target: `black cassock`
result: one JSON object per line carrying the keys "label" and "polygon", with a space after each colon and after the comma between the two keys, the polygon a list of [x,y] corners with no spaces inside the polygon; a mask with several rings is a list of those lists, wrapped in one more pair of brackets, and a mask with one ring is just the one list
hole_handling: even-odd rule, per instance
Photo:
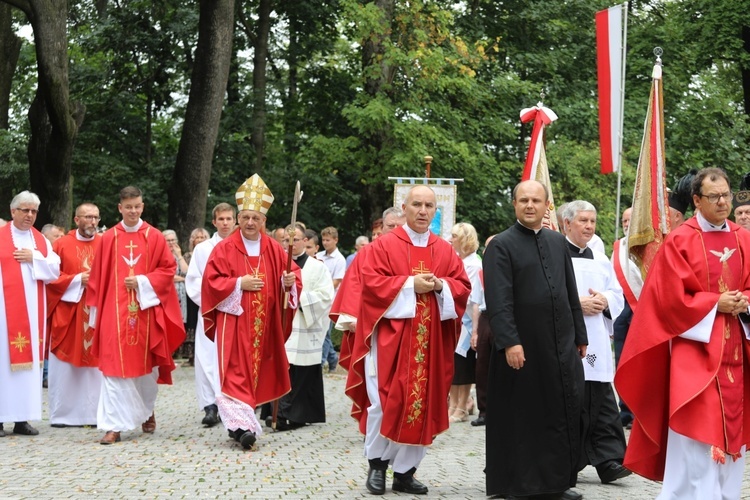
{"label": "black cassock", "polygon": [[[513,495],[518,496],[560,493],[575,485],[580,454],[580,418],[584,381],[583,369],[577,347],[588,343],[572,265],[564,236],[545,228],[537,233],[517,223],[490,241],[483,260],[485,295],[494,345],[490,363],[486,419],[486,482],[488,495]],[[522,344],[526,361],[521,370],[514,370],[507,364],[504,348]]]}

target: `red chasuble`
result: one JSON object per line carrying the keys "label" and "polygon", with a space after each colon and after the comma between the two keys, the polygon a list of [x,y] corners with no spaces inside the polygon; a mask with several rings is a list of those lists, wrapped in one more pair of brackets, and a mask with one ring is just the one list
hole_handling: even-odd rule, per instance
{"label": "red chasuble", "polygon": [[[222,393],[228,397],[243,402],[253,408],[278,398],[290,391],[289,366],[284,345],[291,332],[293,317],[296,309],[286,307],[286,329],[282,332],[282,303],[284,295],[281,283],[282,274],[286,267],[287,254],[279,243],[271,238],[260,237],[260,255],[252,257],[247,255],[242,236],[239,230],[217,244],[210,256],[203,276],[201,301],[206,335],[216,342],[219,359],[219,373]],[[265,280],[265,286],[258,292],[242,291],[239,300],[244,312],[239,316],[218,311],[217,307],[235,291],[237,279],[247,274],[254,275]],[[293,261],[292,270],[296,276],[297,297],[301,296],[302,286],[300,268]]]}
{"label": "red chasuble", "polygon": [[721,462],[737,456],[743,444],[750,444],[750,412],[743,412],[742,402],[750,400],[750,371],[748,367],[750,348],[738,319],[730,314],[716,313],[708,343],[677,337],[700,322],[717,305],[720,292],[737,289],[750,296],[750,233],[729,221],[730,232],[703,232],[694,217],[670,233],[655,259],[646,280],[615,377],[618,393],[636,415],[624,462],[626,467],[650,479],[663,480],[668,428],[697,441],[711,445],[713,458]]}
{"label": "red chasuble", "polygon": [[77,367],[98,367],[98,359],[92,352],[94,329],[89,326],[89,308],[86,304],[86,287],[79,303],[65,302],[60,300],[77,274],[91,270],[91,266],[102,239],[98,234],[90,241],[81,241],[76,238],[76,230],[71,230],[68,234],[54,242],[53,249],[61,259],[59,279],[47,285],[48,318],[50,345],[50,350],[58,358]]}
{"label": "red chasuble", "polygon": [[[178,299],[173,281],[176,263],[162,233],[144,221],[138,232],[126,232],[121,223],[106,231],[101,239],[101,244],[93,264],[87,290],[86,305],[97,307],[93,352],[99,359],[99,368],[105,376],[127,378],[139,377],[151,373],[154,367],[159,367],[159,383],[171,384],[171,372],[175,367],[171,355],[186,338]],[[140,275],[147,277],[161,303],[145,310],[140,309],[134,291],[127,290],[124,283],[125,277]]]}
{"label": "red chasuble", "polygon": [[[430,445],[435,436],[448,428],[447,398],[453,376],[453,357],[460,330],[461,321],[471,289],[462,261],[449,244],[431,233],[426,248],[414,247],[403,228],[397,228],[369,245],[361,270],[361,290],[362,304],[360,308],[345,393],[353,400],[352,416],[359,421],[361,433],[366,431],[367,408],[369,404],[364,379],[364,359],[369,350],[373,333],[377,330],[377,369],[379,390],[383,412],[381,435],[397,443],[417,445]],[[408,277],[429,272],[444,280],[451,289],[458,318],[440,322],[439,306],[434,292],[417,295],[416,317],[408,319],[385,319],[384,315],[401,291]]]}
{"label": "red chasuble", "polygon": [[[13,253],[16,249],[11,233],[12,221],[0,228],[0,271],[2,275],[3,288],[8,334],[9,352],[11,371],[24,370],[30,370],[33,366],[33,353],[31,343],[31,321],[37,321],[40,343],[38,347],[40,361],[45,358],[44,350],[45,324],[44,310],[45,304],[45,284],[40,280],[36,280],[32,283],[24,282],[20,263],[14,259]],[[26,285],[33,286],[37,295],[38,313],[38,318],[31,318],[27,315],[26,290]],[[38,231],[33,226],[30,230],[36,248],[43,256],[47,257],[47,239]],[[7,314],[12,311],[22,314]]]}
{"label": "red chasuble", "polygon": [[[361,279],[362,263],[367,259],[366,255],[370,245],[360,248],[347,270],[336,294],[329,315],[334,324],[337,322],[340,315],[345,314],[354,318],[358,316],[361,305]],[[355,331],[345,331],[342,336],[341,345],[339,356],[339,364],[349,372],[351,368],[351,358],[355,340]]]}

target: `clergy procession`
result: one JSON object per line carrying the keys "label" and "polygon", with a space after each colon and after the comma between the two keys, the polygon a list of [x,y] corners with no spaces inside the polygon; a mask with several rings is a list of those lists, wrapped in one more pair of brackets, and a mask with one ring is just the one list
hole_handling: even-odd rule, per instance
{"label": "clergy procession", "polygon": [[[148,198],[132,185],[119,191],[120,222],[100,234],[98,206],[86,202],[75,208],[74,228],[52,242],[33,227],[41,201],[33,192],[21,192],[11,201],[11,221],[0,229],[3,326],[7,342],[0,342],[0,414],[2,443],[65,432],[68,439],[93,445],[89,429],[99,429],[99,443],[125,451],[150,435],[163,440],[220,427],[211,455],[274,453],[277,436],[330,427],[330,410],[349,400],[352,432],[361,434],[345,447],[362,475],[339,479],[351,482],[352,494],[444,495],[445,484],[459,485],[468,478],[425,474],[420,466],[436,448],[449,451],[441,460],[458,460],[467,449],[482,456],[472,474],[491,498],[581,499],[595,481],[598,494],[643,498],[643,484],[652,484],[657,498],[741,498],[750,422],[743,405],[750,390],[750,258],[750,230],[730,221],[750,205],[745,179],[736,193],[723,169],[706,168],[684,176],[665,196],[669,232],[653,254],[633,252],[643,206],[627,207],[621,216],[626,235],[605,252],[596,242],[597,208],[587,200],[572,200],[552,213],[551,191],[545,183],[532,179],[520,181],[511,192],[516,224],[488,238],[480,258],[479,237],[471,223],[455,223],[446,239],[433,230],[439,208],[435,188],[427,183],[408,185],[401,205],[386,210],[373,241],[359,246],[340,282],[325,261],[345,260],[335,243],[326,242],[325,259],[318,259],[309,228],[295,217],[301,194],[298,185],[291,223],[275,236],[265,221],[275,199],[268,184],[256,173],[238,187],[234,204],[221,202],[211,212],[214,235],[192,247],[184,279],[186,295],[197,307],[193,356],[178,365],[174,359],[187,334],[176,286],[182,254],[171,251],[163,233],[141,218]],[[193,422],[187,430],[160,416],[157,423],[159,385],[173,385],[173,374],[195,387],[179,411]],[[332,330],[342,335],[335,367],[323,351]],[[329,428],[330,440],[336,440],[339,429]],[[548,227],[559,219],[559,231]]]}
{"label": "clergy procession", "polygon": [[[346,234],[330,224],[337,206],[333,195],[325,218],[305,209],[300,182],[257,173],[202,201],[221,200],[210,210],[211,235],[205,227],[164,229],[147,209],[149,194],[133,184],[119,189],[116,222],[108,229],[102,223],[103,208],[88,199],[77,205],[67,228],[46,223],[45,198],[26,190],[12,197],[8,222],[0,224],[0,448],[10,467],[0,475],[0,498],[69,497],[197,496],[335,498],[382,496],[572,500],[587,498],[737,499],[750,495],[750,483],[745,482],[745,455],[750,436],[750,316],[750,173],[732,180],[725,169],[711,166],[668,177],[664,159],[664,116],[660,52],[658,48],[630,207],[621,207],[622,107],[611,106],[617,95],[600,80],[600,94],[608,94],[600,111],[601,173],[617,173],[617,192],[591,192],[591,199],[567,199],[547,161],[545,131],[559,116],[541,102],[520,112],[521,123],[530,123],[529,149],[522,173],[488,202],[508,212],[508,223],[494,221],[489,235],[462,218],[457,178],[433,178],[428,155],[424,177],[394,177],[392,204],[385,188],[368,185],[380,201],[367,208],[361,235]],[[623,24],[617,7],[597,13],[597,29]],[[599,62],[610,71],[625,51],[624,45]],[[273,192],[295,193],[279,204]],[[269,216],[286,222],[272,228]],[[617,86],[615,71],[604,80]],[[181,247],[177,232],[190,239]]]}

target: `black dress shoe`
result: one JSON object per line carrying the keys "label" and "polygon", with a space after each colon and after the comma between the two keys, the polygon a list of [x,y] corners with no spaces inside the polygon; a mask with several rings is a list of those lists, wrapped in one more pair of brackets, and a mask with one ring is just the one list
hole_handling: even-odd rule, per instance
{"label": "black dress shoe", "polygon": [[483,415],[479,415],[478,418],[470,422],[472,426],[484,426],[486,425],[485,421],[485,417]]}
{"label": "black dress shoe", "polygon": [[218,414],[218,408],[216,404],[212,404],[205,407],[204,410],[206,414],[202,420],[202,424],[208,427],[212,427],[220,422],[220,418]]}
{"label": "black dress shoe", "polygon": [[618,479],[623,478],[632,474],[633,472],[618,463],[613,461],[608,463],[604,466],[597,467],[597,471],[602,483],[607,484],[612,482]]}
{"label": "black dress shoe", "polygon": [[26,422],[16,422],[14,428],[13,433],[16,434],[31,436],[39,435],[39,431]]}
{"label": "black dress shoe", "polygon": [[238,442],[240,442],[240,438],[246,431],[243,429],[239,429],[239,428],[233,431],[231,430],[228,431],[231,438]]}
{"label": "black dress shoe", "polygon": [[369,492],[375,495],[383,495],[385,492],[385,483],[386,469],[374,469],[371,467],[368,472],[366,487]]}
{"label": "black dress shoe", "polygon": [[392,488],[394,491],[420,495],[427,494],[428,490],[427,486],[414,478],[414,472],[417,470],[413,467],[408,473],[394,473],[394,478]]}
{"label": "black dress shoe", "polygon": [[254,432],[249,431],[245,431],[239,438],[238,442],[239,441],[243,448],[243,449],[247,450],[251,449],[257,438]]}
{"label": "black dress shoe", "polygon": [[583,499],[583,495],[582,494],[572,490],[573,489],[569,489],[565,491],[559,496],[560,500],[579,500]]}

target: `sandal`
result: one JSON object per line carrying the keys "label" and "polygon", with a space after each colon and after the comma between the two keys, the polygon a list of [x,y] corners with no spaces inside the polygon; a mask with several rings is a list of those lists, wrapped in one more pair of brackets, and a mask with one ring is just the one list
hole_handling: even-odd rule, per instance
{"label": "sandal", "polygon": [[468,413],[465,409],[457,408],[456,407],[456,411],[464,413],[463,414],[463,415],[459,417],[452,415],[448,418],[451,423],[464,422],[466,421],[468,417]]}

